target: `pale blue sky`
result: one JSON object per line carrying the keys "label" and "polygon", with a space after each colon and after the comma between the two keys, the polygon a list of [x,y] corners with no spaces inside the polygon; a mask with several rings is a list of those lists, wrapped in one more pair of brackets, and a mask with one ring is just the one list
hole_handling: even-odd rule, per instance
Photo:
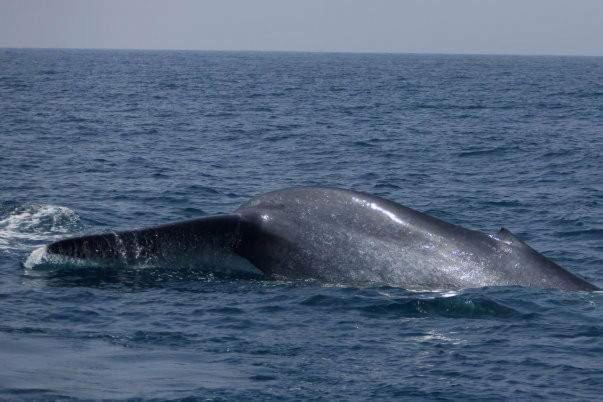
{"label": "pale blue sky", "polygon": [[0,47],[122,48],[153,49],[262,50],[382,52],[534,54],[560,54],[603,55],[603,0],[287,0],[0,0]]}

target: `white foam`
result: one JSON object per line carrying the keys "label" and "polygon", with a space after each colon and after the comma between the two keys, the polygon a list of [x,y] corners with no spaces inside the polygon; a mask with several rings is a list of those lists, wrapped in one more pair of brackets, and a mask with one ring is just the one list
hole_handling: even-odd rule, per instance
{"label": "white foam", "polygon": [[43,242],[52,241],[64,236],[65,234],[73,232],[80,227],[80,220],[76,213],[72,210],[68,208],[60,206],[45,204],[24,204],[15,206],[11,211],[0,217],[0,250],[21,250],[29,248]]}

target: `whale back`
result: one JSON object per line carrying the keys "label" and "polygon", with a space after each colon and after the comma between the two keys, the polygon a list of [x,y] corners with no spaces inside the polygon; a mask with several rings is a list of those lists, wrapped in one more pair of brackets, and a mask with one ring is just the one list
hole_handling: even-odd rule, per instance
{"label": "whale back", "polygon": [[249,276],[263,275],[260,271],[233,251],[240,239],[241,221],[238,214],[211,216],[136,230],[112,232],[94,235],[82,236],[61,240],[46,246],[47,255],[42,258],[53,260],[52,256],[62,256],[68,258],[60,260],[54,258],[59,264],[66,265],[102,267],[136,267],[141,268],[160,267],[177,270],[192,268],[198,271]]}
{"label": "whale back", "polygon": [[148,228],[77,237],[46,245],[46,257],[61,257],[98,266],[160,266],[170,269],[184,266],[221,273],[230,273],[286,279],[309,278],[332,283],[399,286],[409,289],[456,289],[474,287],[512,285],[580,290],[598,289],[540,254],[505,229],[491,235],[457,226],[382,198],[355,191],[318,187],[306,187],[281,190],[255,197],[231,214],[212,216]]}
{"label": "whale back", "polygon": [[269,275],[288,277],[311,277],[337,283],[375,283],[421,289],[436,289],[510,285],[580,289],[594,289],[593,285],[570,273],[529,247],[507,231],[495,236],[457,226],[399,204],[365,193],[339,189],[316,187],[302,187],[271,192],[252,199],[235,211],[254,228],[238,251]]}

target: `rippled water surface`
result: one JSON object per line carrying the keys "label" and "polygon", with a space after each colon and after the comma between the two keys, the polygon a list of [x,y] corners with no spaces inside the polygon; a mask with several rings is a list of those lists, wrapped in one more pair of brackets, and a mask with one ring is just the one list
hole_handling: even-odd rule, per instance
{"label": "rippled water surface", "polygon": [[0,49],[0,398],[35,399],[79,398],[352,399],[477,399],[492,398],[599,399],[603,385],[603,294],[515,288],[470,289],[458,292],[411,292],[396,288],[358,288],[313,282],[287,282],[216,278],[190,272],[122,271],[77,271],[39,274],[25,270],[21,264],[35,247],[69,235],[146,226],[232,210],[255,194],[293,185],[330,185],[373,193],[466,227],[493,233],[503,225],[559,264],[603,286],[603,59],[539,57],[38,50]]}

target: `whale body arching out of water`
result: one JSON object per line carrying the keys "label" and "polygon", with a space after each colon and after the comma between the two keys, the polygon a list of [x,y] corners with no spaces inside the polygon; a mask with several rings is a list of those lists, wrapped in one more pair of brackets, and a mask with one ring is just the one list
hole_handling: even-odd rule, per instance
{"label": "whale body arching out of water", "polygon": [[168,266],[184,261],[192,261],[196,264],[245,271],[252,271],[269,278],[311,278],[331,283],[385,285],[424,290],[458,289],[491,286],[519,286],[573,290],[598,290],[596,286],[573,274],[537,252],[505,229],[491,235],[457,226],[387,200],[361,192],[321,187],[302,187],[276,191],[255,197],[230,214],[210,216],[143,229],[70,238],[51,243],[44,248],[44,259],[61,258],[90,262],[96,265],[161,264]]}

